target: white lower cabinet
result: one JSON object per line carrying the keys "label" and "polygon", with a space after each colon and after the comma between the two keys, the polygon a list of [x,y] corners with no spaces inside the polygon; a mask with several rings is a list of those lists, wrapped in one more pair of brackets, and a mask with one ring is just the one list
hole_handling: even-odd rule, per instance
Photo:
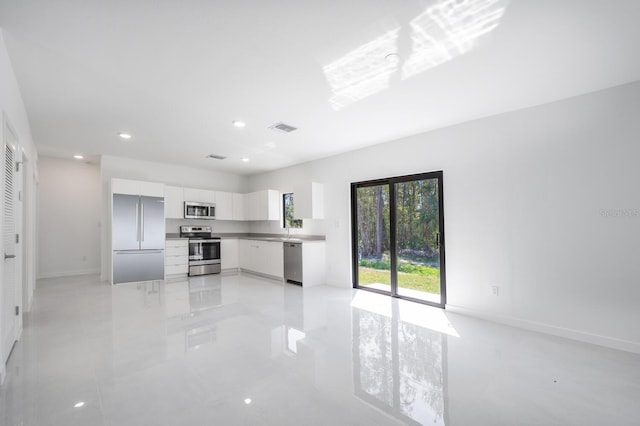
{"label": "white lower cabinet", "polygon": [[237,269],[240,267],[239,262],[239,239],[222,239],[220,251],[221,251],[221,269],[224,270],[233,269]]}
{"label": "white lower cabinet", "polygon": [[188,274],[188,239],[169,239],[165,241],[165,276],[168,277],[176,275],[181,275]]}
{"label": "white lower cabinet", "polygon": [[259,272],[272,276],[282,278],[284,275],[283,242],[269,242],[261,241],[261,247],[259,261]]}
{"label": "white lower cabinet", "polygon": [[259,246],[255,240],[249,240],[243,239],[239,241],[239,267],[244,270],[256,271],[257,267],[257,259],[259,252],[258,253]]}
{"label": "white lower cabinet", "polygon": [[240,240],[239,261],[240,268],[249,271],[278,278],[283,278],[283,247],[282,242],[276,242],[256,240],[244,240]]}
{"label": "white lower cabinet", "polygon": [[326,284],[326,246],[324,241],[306,241],[302,243],[303,271],[303,287],[308,287],[318,285]]}

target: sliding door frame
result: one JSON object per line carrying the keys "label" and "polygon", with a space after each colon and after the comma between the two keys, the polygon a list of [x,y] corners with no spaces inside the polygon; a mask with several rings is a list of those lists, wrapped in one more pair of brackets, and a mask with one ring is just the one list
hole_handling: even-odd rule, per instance
{"label": "sliding door frame", "polygon": [[[445,252],[445,239],[443,189],[443,171],[430,172],[371,180],[351,183],[351,227],[352,259],[352,282],[353,288],[369,291],[433,306],[445,309],[446,302],[446,275]],[[397,259],[396,216],[397,204],[395,184],[428,179],[436,179],[438,184],[439,232],[440,276],[440,303],[436,303],[398,294],[397,271]],[[382,185],[389,185],[389,212],[390,264],[390,291],[381,290],[359,285],[358,228],[357,188]]]}

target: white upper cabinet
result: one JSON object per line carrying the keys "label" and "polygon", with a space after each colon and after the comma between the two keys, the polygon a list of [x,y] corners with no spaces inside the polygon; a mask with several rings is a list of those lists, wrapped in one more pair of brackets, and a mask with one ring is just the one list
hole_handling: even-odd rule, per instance
{"label": "white upper cabinet", "polygon": [[233,205],[232,220],[246,220],[245,213],[245,198],[246,198],[245,194],[233,193]]}
{"label": "white upper cabinet", "polygon": [[280,220],[280,192],[273,190],[263,190],[246,194],[245,205],[245,219],[253,221],[270,220]]}
{"label": "white upper cabinet", "polygon": [[180,219],[184,218],[184,196],[182,187],[165,186],[164,194],[165,200],[165,218]]}
{"label": "white upper cabinet", "polygon": [[215,203],[215,192],[210,190],[199,189],[193,188],[184,188],[184,201],[208,203]]}
{"label": "white upper cabinet", "polygon": [[112,178],[111,183],[111,193],[116,194],[143,195],[147,196],[164,197],[164,184],[160,183],[142,181],[116,178]]}
{"label": "white upper cabinet", "polygon": [[245,194],[185,187],[169,186],[159,183],[113,178],[111,182],[111,193],[165,197],[165,217],[173,219],[184,219],[184,202],[191,202],[210,203],[216,205],[216,220],[250,220],[254,221],[275,220],[281,220],[281,204],[280,193],[275,190],[263,190]]}
{"label": "white upper cabinet", "polygon": [[217,220],[233,220],[233,204],[234,194],[229,192],[215,192],[215,198],[216,210],[215,212]]}
{"label": "white upper cabinet", "polygon": [[294,207],[294,218],[299,219],[324,219],[324,187],[322,183],[309,182],[296,184],[294,186],[294,197],[293,201]]}

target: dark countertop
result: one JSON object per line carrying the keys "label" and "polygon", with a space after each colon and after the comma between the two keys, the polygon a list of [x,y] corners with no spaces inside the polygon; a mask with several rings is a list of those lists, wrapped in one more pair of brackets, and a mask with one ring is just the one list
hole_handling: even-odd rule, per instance
{"label": "dark countertop", "polygon": [[[250,233],[214,233],[214,237],[219,237],[223,239],[236,239],[259,240],[263,241],[290,242],[300,241],[303,242],[325,242],[325,236],[321,235],[293,235],[289,238],[282,234],[272,234]],[[166,233],[166,239],[188,239],[180,236],[180,233]]]}

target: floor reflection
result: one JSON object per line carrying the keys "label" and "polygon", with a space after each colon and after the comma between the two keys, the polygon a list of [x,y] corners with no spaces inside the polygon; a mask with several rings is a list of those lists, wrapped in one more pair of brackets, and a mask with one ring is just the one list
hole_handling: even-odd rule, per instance
{"label": "floor reflection", "polygon": [[353,331],[354,387],[356,396],[366,402],[409,424],[424,424],[445,425],[447,416],[446,397],[446,355],[447,343],[446,336],[439,333],[408,322],[400,321],[397,303],[392,303],[393,314],[390,316],[357,308],[353,308]]}
{"label": "floor reflection", "polygon": [[188,284],[190,311],[195,312],[212,309],[222,305],[222,288],[220,275],[210,277],[206,280],[199,277],[191,278],[188,282]]}

